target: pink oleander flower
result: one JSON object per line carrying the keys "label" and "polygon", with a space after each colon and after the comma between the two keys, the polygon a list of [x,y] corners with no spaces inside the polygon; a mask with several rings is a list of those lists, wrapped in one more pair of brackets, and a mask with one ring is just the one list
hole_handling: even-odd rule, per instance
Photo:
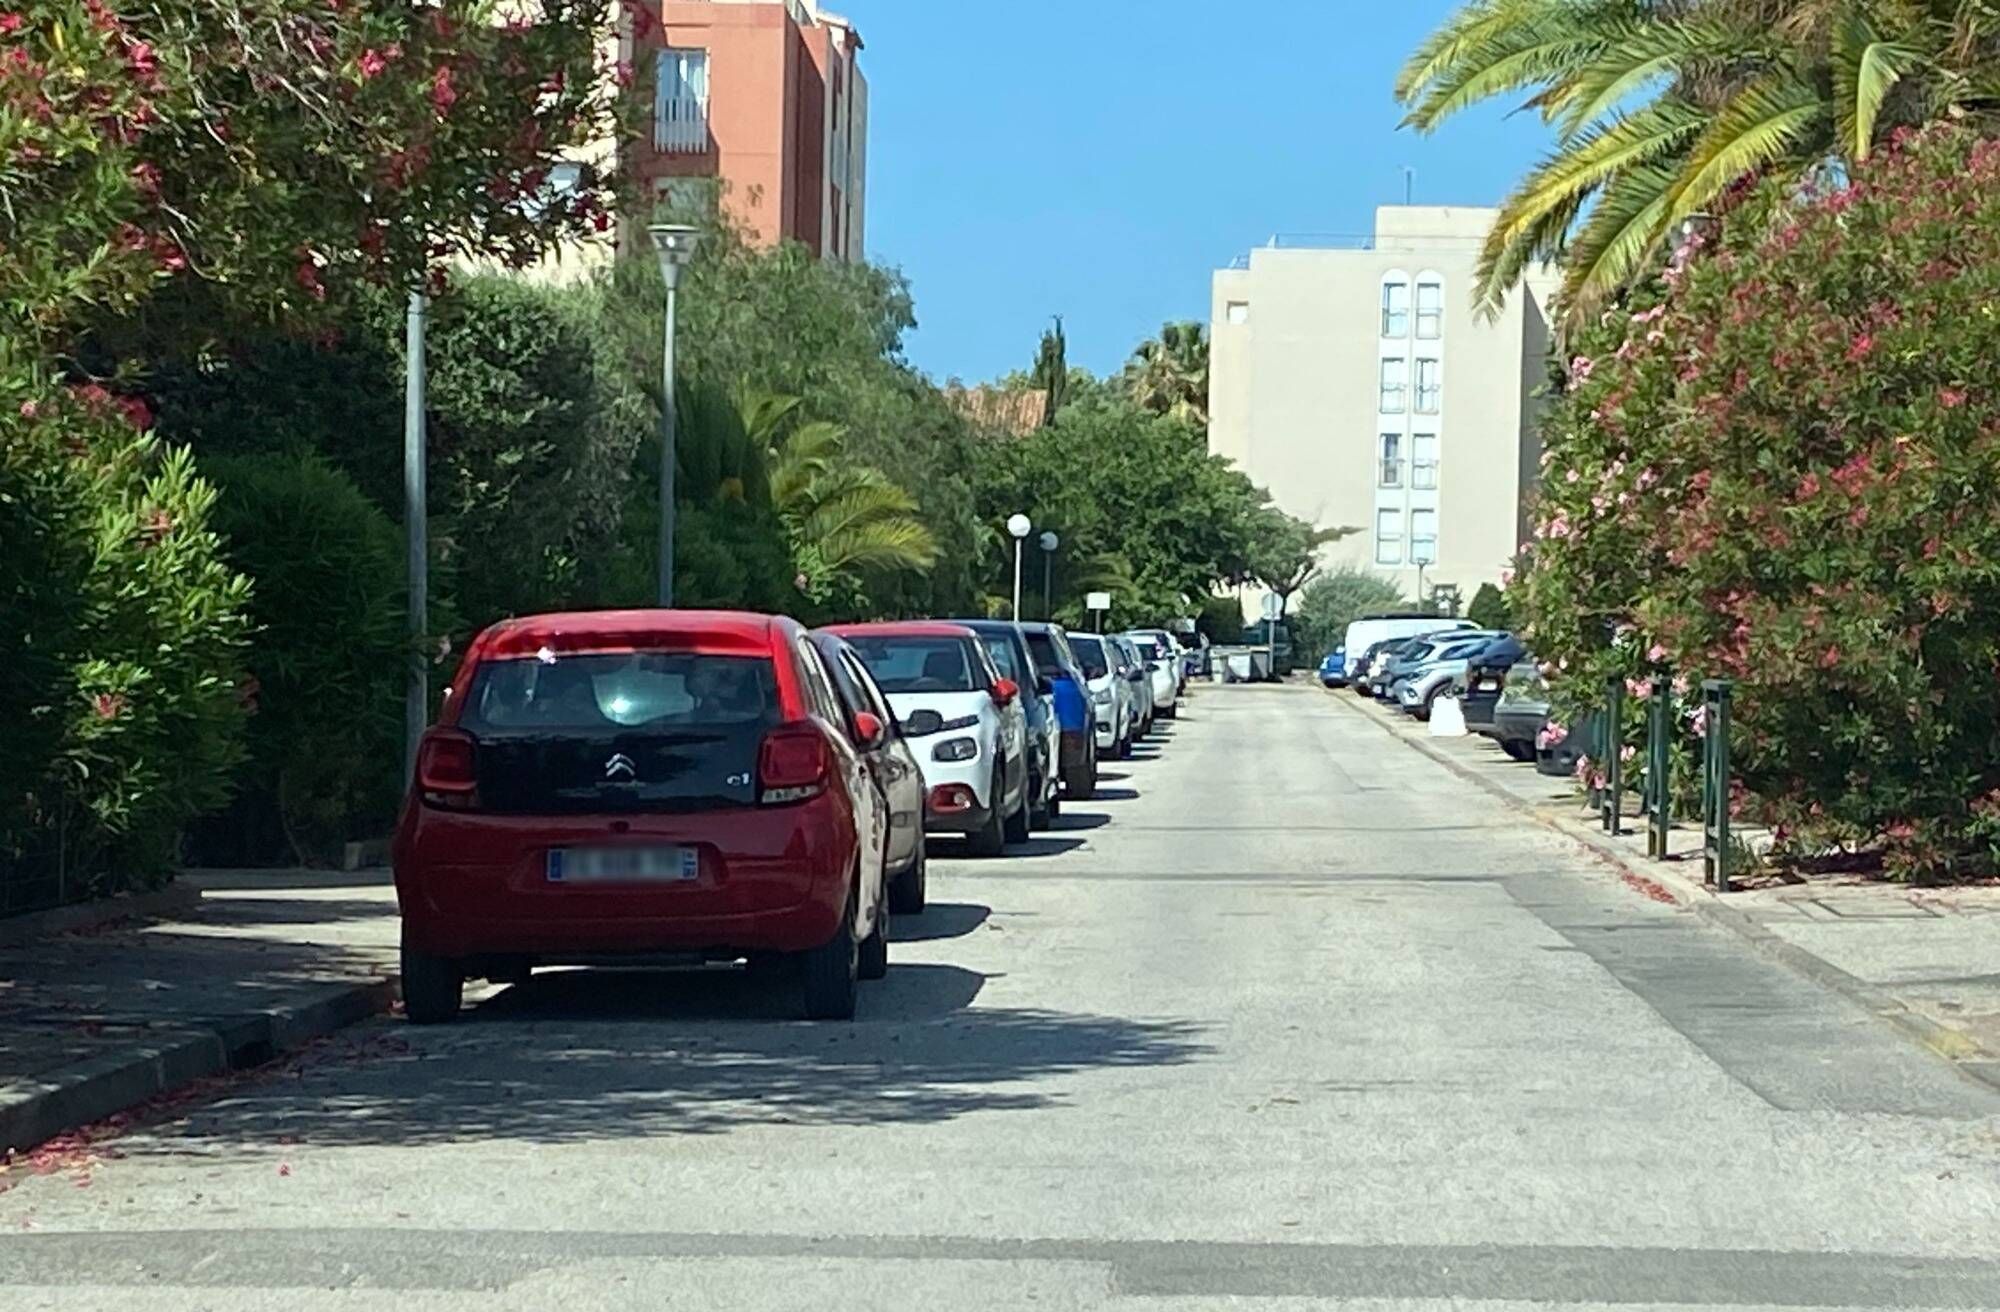
{"label": "pink oleander flower", "polygon": [[1654,664],[1659,664],[1665,661],[1668,651],[1663,644],[1655,643],[1649,649],[1647,653],[1647,660]]}

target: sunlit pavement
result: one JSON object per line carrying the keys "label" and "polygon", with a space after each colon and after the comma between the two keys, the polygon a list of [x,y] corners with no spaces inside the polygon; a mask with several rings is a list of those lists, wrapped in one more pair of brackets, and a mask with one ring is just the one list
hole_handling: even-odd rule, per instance
{"label": "sunlit pavement", "polygon": [[421,1031],[386,1020],[104,1148],[90,1169],[29,1179],[0,1199],[0,1308],[288,1309],[1514,1307],[2000,1307],[2000,1100],[1886,1027],[1679,911],[1637,897],[1600,865],[1312,688],[1208,688],[1134,761],[1110,766],[1101,800],[1069,806],[1059,828],[1006,860],[936,862],[929,913],[898,921],[890,979],[865,988],[855,1024],[797,1023],[776,985],[735,975],[551,975],[487,996],[458,1027]]}

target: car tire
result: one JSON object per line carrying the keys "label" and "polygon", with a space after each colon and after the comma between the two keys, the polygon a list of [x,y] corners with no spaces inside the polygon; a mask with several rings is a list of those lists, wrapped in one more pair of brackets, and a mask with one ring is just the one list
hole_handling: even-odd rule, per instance
{"label": "car tire", "polygon": [[1006,842],[1005,824],[1001,811],[1004,801],[1004,774],[996,769],[990,788],[991,801],[986,822],[971,836],[970,847],[973,855],[984,858],[996,857],[1003,854]]}
{"label": "car tire", "polygon": [[919,833],[915,855],[907,867],[890,882],[888,894],[889,909],[896,914],[914,915],[923,912],[927,902],[927,853],[923,835]]}
{"label": "car tire", "polygon": [[801,985],[801,1008],[804,1018],[814,1020],[844,1020],[853,1018],[856,1008],[860,963],[860,945],[855,938],[855,902],[851,892],[835,932],[827,942],[799,954]]}
{"label": "car tire", "polygon": [[1039,804],[1031,803],[1029,811],[1029,827],[1031,831],[1047,830],[1053,818],[1054,795],[1047,790],[1043,781],[1039,779],[1031,778],[1030,785],[1031,797],[1039,800]]}
{"label": "car tire", "polygon": [[413,1023],[423,1025],[447,1023],[456,1018],[462,1006],[465,977],[461,964],[455,960],[416,950],[405,942],[401,949],[401,982],[406,1018]]}
{"label": "car tire", "polygon": [[1006,817],[1003,830],[1003,845],[1016,845],[1028,843],[1032,836],[1031,799],[1024,793],[1019,806],[1014,813]]}
{"label": "car tire", "polygon": [[1086,801],[1093,800],[1096,794],[1098,770],[1097,763],[1093,748],[1070,788],[1070,794],[1075,800]]}
{"label": "car tire", "polygon": [[1502,751],[1512,760],[1523,763],[1532,763],[1536,758],[1536,753],[1532,744],[1519,740],[1505,740],[1501,742]]}
{"label": "car tire", "polygon": [[1161,717],[1169,720],[1173,720],[1177,719],[1178,708],[1176,704],[1171,704],[1161,709],[1160,713]]}
{"label": "car tire", "polygon": [[857,964],[857,978],[864,981],[879,981],[887,975],[889,962],[888,933],[891,912],[885,897],[878,913],[873,931],[858,947]]}

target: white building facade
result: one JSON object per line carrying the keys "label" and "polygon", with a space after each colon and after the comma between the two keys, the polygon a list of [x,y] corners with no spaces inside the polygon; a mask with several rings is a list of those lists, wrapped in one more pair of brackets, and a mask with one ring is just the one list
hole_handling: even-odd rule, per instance
{"label": "white building facade", "polygon": [[1340,243],[1275,240],[1213,277],[1211,322],[1210,449],[1233,460],[1286,511],[1323,527],[1351,527],[1360,531],[1326,549],[1325,564],[1362,567],[1401,585],[1411,597],[1450,584],[1467,600],[1482,582],[1498,582],[1526,534],[1525,500],[1537,478],[1536,398],[1548,376],[1550,275],[1531,278],[1489,319],[1471,308],[1479,250],[1496,211],[1481,208],[1394,206],[1378,209],[1374,234]]}

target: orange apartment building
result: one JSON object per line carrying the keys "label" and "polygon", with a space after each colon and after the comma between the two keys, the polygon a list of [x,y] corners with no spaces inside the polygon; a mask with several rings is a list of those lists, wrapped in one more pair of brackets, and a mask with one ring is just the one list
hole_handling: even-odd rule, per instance
{"label": "orange apartment building", "polygon": [[632,61],[657,69],[650,139],[632,145],[631,169],[654,193],[669,196],[721,184],[723,205],[762,244],[794,239],[826,259],[854,260],[862,258],[865,226],[868,87],[857,62],[862,40],[851,23],[804,0],[650,0],[632,25]]}

